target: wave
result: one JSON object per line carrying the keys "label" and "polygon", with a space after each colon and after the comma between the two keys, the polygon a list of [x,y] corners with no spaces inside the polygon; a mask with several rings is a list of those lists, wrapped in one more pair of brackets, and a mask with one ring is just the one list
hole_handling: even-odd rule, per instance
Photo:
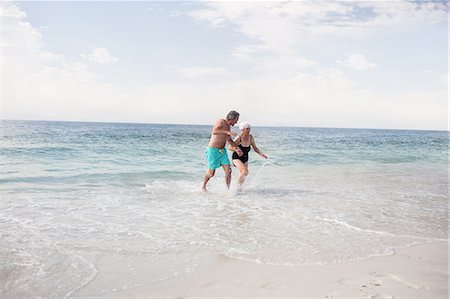
{"label": "wave", "polygon": [[[61,184],[79,182],[88,182],[92,181],[100,183],[113,183],[114,181],[117,183],[143,183],[140,181],[150,179],[167,178],[175,180],[193,176],[191,172],[162,170],[160,171],[125,172],[108,172],[86,173],[71,175],[66,175],[62,174],[58,175],[48,175],[26,176],[8,177],[0,179],[0,184],[15,183],[36,183]],[[56,172],[51,169],[52,174]]]}
{"label": "wave", "polygon": [[318,216],[316,216],[316,220],[319,220],[332,223],[337,224],[351,230],[353,230],[365,233],[381,235],[389,236],[394,237],[408,238],[412,239],[423,240],[429,242],[443,241],[447,241],[447,239],[439,238],[433,238],[416,236],[410,235],[400,234],[396,234],[384,231],[367,229],[361,228],[350,224],[344,221],[334,219],[322,218]]}

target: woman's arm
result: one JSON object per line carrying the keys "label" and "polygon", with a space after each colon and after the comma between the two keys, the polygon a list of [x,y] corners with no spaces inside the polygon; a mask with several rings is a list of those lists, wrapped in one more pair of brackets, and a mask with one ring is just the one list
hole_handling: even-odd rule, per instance
{"label": "woman's arm", "polygon": [[259,149],[256,145],[255,141],[252,134],[251,136],[250,134],[251,144],[255,152],[257,153],[262,157],[266,159],[267,159],[267,156],[259,150]]}

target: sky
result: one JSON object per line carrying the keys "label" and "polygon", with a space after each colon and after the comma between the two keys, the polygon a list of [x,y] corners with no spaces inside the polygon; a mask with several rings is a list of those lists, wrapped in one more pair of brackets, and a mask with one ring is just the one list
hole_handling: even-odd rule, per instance
{"label": "sky", "polygon": [[211,1],[140,1],[136,2],[102,1],[1,1],[1,119],[50,120],[212,125],[218,118],[223,118],[232,109],[241,113],[241,120],[259,126],[277,126],[448,130],[449,107],[448,102],[449,79],[448,72],[448,1]]}

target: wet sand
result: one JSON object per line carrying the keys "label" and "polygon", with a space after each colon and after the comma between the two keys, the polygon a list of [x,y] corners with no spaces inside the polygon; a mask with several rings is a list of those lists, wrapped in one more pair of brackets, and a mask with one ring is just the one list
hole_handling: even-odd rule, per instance
{"label": "wet sand", "polygon": [[376,257],[366,260],[337,264],[288,266],[266,265],[234,259],[221,255],[212,256],[204,259],[198,270],[191,274],[152,285],[102,295],[102,297],[113,298],[247,298],[381,298],[448,298],[448,242],[437,242],[399,249],[393,255]]}

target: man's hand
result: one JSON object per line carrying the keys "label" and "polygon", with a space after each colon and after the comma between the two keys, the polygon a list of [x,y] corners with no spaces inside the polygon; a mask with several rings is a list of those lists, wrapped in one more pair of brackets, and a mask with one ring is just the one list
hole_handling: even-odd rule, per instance
{"label": "man's hand", "polygon": [[236,147],[236,152],[240,158],[243,154],[242,150],[238,147],[237,149]]}
{"label": "man's hand", "polygon": [[228,131],[227,134],[228,136],[233,137],[237,135],[236,133],[232,131]]}

